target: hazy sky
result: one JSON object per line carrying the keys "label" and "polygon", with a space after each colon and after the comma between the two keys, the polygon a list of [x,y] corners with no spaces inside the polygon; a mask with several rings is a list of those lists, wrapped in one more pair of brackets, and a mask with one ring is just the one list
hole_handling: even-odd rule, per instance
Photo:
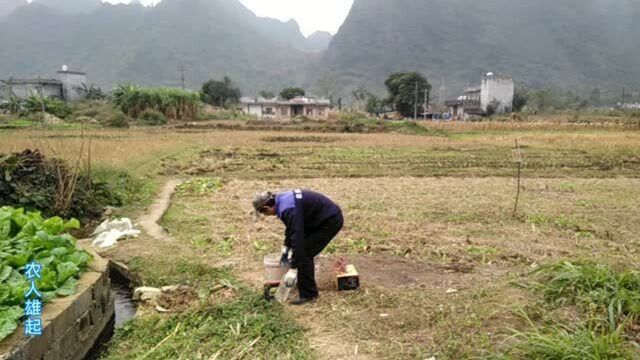
{"label": "hazy sky", "polygon": [[[259,16],[277,18],[284,21],[294,18],[300,25],[302,32],[307,36],[318,30],[328,31],[335,34],[345,19],[353,3],[353,0],[239,0],[246,6]],[[160,0],[141,0],[145,5],[158,3]],[[105,0],[114,3],[127,3],[131,0]]]}

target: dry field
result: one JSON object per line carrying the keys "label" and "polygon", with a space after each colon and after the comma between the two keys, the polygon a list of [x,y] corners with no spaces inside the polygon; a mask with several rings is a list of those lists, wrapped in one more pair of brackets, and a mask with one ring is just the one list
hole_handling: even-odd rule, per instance
{"label": "dry field", "polygon": [[[544,304],[539,294],[519,286],[527,283],[534,268],[560,260],[595,260],[620,268],[635,268],[640,247],[640,176],[640,133],[620,127],[602,128],[556,125],[441,125],[434,136],[411,136],[395,134],[317,134],[296,132],[135,130],[39,131],[0,132],[0,153],[37,146],[47,153],[75,160],[78,150],[90,142],[92,160],[97,167],[120,168],[160,181],[168,177],[189,180],[221,177],[222,189],[197,195],[179,192],[161,223],[176,241],[159,244],[146,237],[124,242],[104,255],[129,263],[147,284],[156,285],[179,281],[202,286],[209,269],[226,264],[235,278],[251,288],[261,288],[261,256],[279,248],[284,228],[274,219],[254,219],[250,214],[250,198],[257,191],[267,189],[309,188],[326,193],[343,207],[346,219],[345,229],[320,258],[321,299],[317,304],[299,309],[284,308],[303,328],[314,357],[325,359],[423,359],[435,356],[438,360],[487,357],[510,347],[512,329],[527,329],[531,325],[520,315],[524,311],[537,325],[558,321],[573,323],[583,316],[570,307],[554,308]],[[362,275],[362,289],[352,293],[336,293],[329,273],[333,262],[342,257],[352,260]],[[512,215],[516,186],[512,153],[515,138],[521,144],[525,164],[518,213]],[[217,294],[216,302],[239,292],[235,286],[226,286],[227,291]],[[138,346],[126,336],[117,346],[123,349]],[[143,353],[165,337],[161,337],[139,349]],[[183,348],[181,343],[168,343],[166,351]],[[192,358],[214,357],[205,350]],[[254,352],[247,355],[259,358],[266,355]]]}
{"label": "dry field", "polygon": [[[178,197],[162,223],[182,244],[200,249],[214,263],[230,257],[237,261],[234,270],[255,287],[260,287],[260,259],[265,253],[277,248],[281,240],[282,226],[275,220],[251,221],[248,199],[253,192],[263,189],[309,188],[324,192],[343,206],[347,220],[345,229],[331,245],[322,261],[322,297],[317,305],[295,310],[298,321],[310,330],[309,339],[322,358],[352,358],[357,353],[364,358],[424,358],[433,355],[446,359],[458,359],[490,354],[504,345],[510,328],[524,328],[528,324],[515,314],[518,308],[536,307],[536,296],[515,286],[511,282],[525,281],[527,274],[539,265],[563,259],[597,259],[601,262],[622,265],[633,263],[640,251],[640,243],[636,235],[640,230],[639,217],[640,183],[639,179],[530,179],[525,181],[520,210],[515,218],[511,216],[515,189],[512,179],[498,178],[371,178],[365,179],[320,179],[264,181],[230,181],[216,194],[203,197]],[[337,293],[328,275],[333,262],[341,257],[351,260],[362,273],[363,289],[355,293]]]}

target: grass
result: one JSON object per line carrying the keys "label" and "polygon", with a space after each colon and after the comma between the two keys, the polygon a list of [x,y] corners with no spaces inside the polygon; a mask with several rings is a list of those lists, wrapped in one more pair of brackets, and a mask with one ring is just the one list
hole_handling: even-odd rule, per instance
{"label": "grass", "polygon": [[[521,306],[544,314],[535,320],[545,325],[555,319],[570,322],[572,318],[563,313],[566,307],[538,304],[533,294],[524,294],[510,285],[537,264],[553,263],[564,258],[593,258],[617,264],[633,262],[640,249],[633,244],[640,229],[633,219],[639,215],[634,202],[640,188],[636,179],[527,179],[521,201],[525,221],[511,216],[513,201],[513,180],[501,178],[318,178],[315,179],[229,180],[218,191],[204,196],[176,195],[162,223],[183,247],[196,247],[214,261],[224,260],[229,252],[241,263],[234,268],[235,274],[255,271],[259,278],[262,255],[280,248],[283,228],[277,220],[267,219],[255,222],[249,216],[251,195],[259,190],[270,189],[311,188],[327,194],[342,206],[347,222],[339,237],[329,245],[325,253],[333,259],[343,257],[351,259],[361,272],[366,286],[361,292],[350,294],[335,293],[329,281],[321,282],[321,303],[298,314],[301,324],[313,324],[306,334],[316,350],[325,342],[335,344],[338,336],[351,346],[339,354],[352,354],[356,345],[360,354],[369,358],[401,359],[416,358],[460,359],[487,356],[502,348],[503,339],[512,335],[509,328],[528,333],[529,323],[512,313]],[[573,223],[595,230],[592,238],[576,237]],[[437,268],[425,275],[412,268],[412,264],[430,264]],[[583,207],[573,200],[599,198],[597,207]],[[366,259],[378,263],[382,275],[374,273],[376,267],[365,267]],[[383,260],[389,258],[402,264],[399,269],[390,268]],[[535,218],[544,213],[544,221],[535,222],[535,230],[527,217]],[[558,226],[554,220],[568,218],[567,226]],[[457,264],[465,265],[469,269],[458,273]],[[565,183],[572,183],[575,191],[566,191]],[[614,248],[606,233],[617,242]],[[450,287],[459,291],[448,294]],[[379,314],[390,314],[382,319]]]}
{"label": "grass", "polygon": [[[514,170],[510,148],[432,148],[428,149],[411,147],[387,148],[342,145],[338,146],[290,147],[284,148],[264,147],[242,148],[224,148],[216,147],[203,151],[186,164],[182,158],[179,163],[172,162],[165,165],[170,169],[187,175],[221,175],[231,178],[311,178],[327,176],[342,177],[421,176],[513,176]],[[622,150],[618,153],[612,152],[605,153],[595,152],[588,155],[576,150],[550,150],[542,149],[528,150],[526,156],[525,176],[546,177],[568,176],[585,177],[635,176],[640,173],[640,163],[633,151]]]}
{"label": "grass", "polygon": [[636,319],[640,316],[640,272],[630,270],[618,272],[606,265],[591,262],[581,263],[574,263],[566,261],[541,267],[535,272],[543,278],[532,286],[542,293],[546,300],[559,306],[576,305],[583,311],[600,320],[609,320],[615,324],[623,323],[630,317]]}
{"label": "grass", "polygon": [[564,327],[557,326],[538,331],[528,332],[518,332],[513,338],[520,342],[512,351],[513,354],[493,357],[493,359],[501,359],[505,360],[514,359],[559,360],[579,359],[584,360],[614,360],[637,359],[637,352],[634,352],[634,347],[625,340],[624,335],[617,331],[610,333],[600,333],[591,329],[584,328],[574,329],[568,329]]}
{"label": "grass", "polygon": [[222,268],[214,268],[196,260],[178,256],[171,259],[151,259],[140,257],[135,257],[130,260],[129,265],[133,272],[143,275],[144,283],[145,286],[160,287],[170,284],[175,284],[188,285],[194,288],[209,291],[221,285],[233,288],[237,286],[237,282],[228,269]]}
{"label": "grass", "polygon": [[554,319],[552,325],[538,327],[525,312],[521,313],[534,330],[528,331],[516,331],[510,340],[515,343],[504,355],[494,357],[498,359],[591,359],[595,360],[614,359],[636,359],[640,356],[637,335],[638,322],[640,311],[640,273],[631,270],[617,271],[606,265],[591,262],[575,263],[563,261],[541,267],[533,273],[540,280],[531,284],[531,288],[542,294],[549,306],[557,308],[577,307],[581,314],[568,325],[563,325],[559,319]]}
{"label": "grass", "polygon": [[234,299],[225,303],[209,305],[183,313],[169,316],[151,315],[126,325],[118,330],[107,355],[103,359],[173,359],[183,358],[196,359],[238,359],[242,358],[261,359],[312,359],[313,356],[306,343],[302,330],[284,310],[279,304],[267,302],[256,293],[250,292],[243,292]]}
{"label": "grass", "polygon": [[177,256],[166,257],[158,256],[141,256],[130,259],[129,264],[131,271],[141,277],[143,285],[159,287],[169,284],[187,285],[196,291],[199,300],[196,305],[174,314],[156,314],[154,309],[119,329],[103,359],[138,359],[142,357],[157,359],[212,359],[250,358],[255,359],[314,359],[313,355],[304,336],[303,330],[285,310],[281,305],[263,300],[260,292],[247,287],[236,279],[229,268],[212,267],[196,256],[186,256],[177,252],[175,248],[169,251]]}

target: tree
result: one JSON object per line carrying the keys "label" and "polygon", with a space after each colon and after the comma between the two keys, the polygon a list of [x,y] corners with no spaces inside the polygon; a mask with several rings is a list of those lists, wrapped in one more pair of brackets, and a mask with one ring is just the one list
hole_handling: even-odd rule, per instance
{"label": "tree", "polygon": [[226,107],[239,102],[241,95],[240,89],[233,83],[229,77],[225,76],[222,81],[210,80],[203,84],[201,93],[202,101],[209,104],[222,107]]}
{"label": "tree", "polygon": [[262,90],[264,91],[260,91],[259,95],[264,98],[267,99],[271,99],[275,97],[275,94],[271,91],[266,91]]}
{"label": "tree", "polygon": [[593,106],[600,106],[601,102],[601,93],[599,88],[595,88],[590,92],[589,103]]}
{"label": "tree", "polygon": [[305,96],[305,90],[301,88],[297,87],[292,87],[284,89],[279,93],[281,97],[286,100],[290,100],[296,97],[301,96]]}
{"label": "tree", "polygon": [[423,106],[423,97],[424,91],[431,91],[431,86],[426,78],[422,74],[415,72],[399,72],[391,74],[385,82],[389,94],[388,101],[399,113],[406,117],[413,117],[416,103],[416,83],[417,87],[418,100],[417,102],[418,108],[418,112],[424,111]]}
{"label": "tree", "polygon": [[549,88],[545,88],[547,89],[543,89],[530,92],[528,96],[528,103],[532,105],[536,109],[540,110],[544,110],[553,107],[554,103],[557,97],[555,96],[553,91]]}
{"label": "tree", "polygon": [[21,99],[13,95],[12,95],[5,101],[0,102],[0,110],[3,110],[8,112],[12,114],[18,114],[22,109],[24,105],[24,101]]}
{"label": "tree", "polygon": [[89,87],[86,83],[81,83],[83,85],[74,87],[74,90],[80,95],[89,100],[103,100],[107,98],[107,96],[100,87],[93,85]]}
{"label": "tree", "polygon": [[354,100],[354,108],[359,111],[360,111],[366,108],[367,102],[371,95],[372,95],[365,87],[361,86],[360,85],[357,89],[352,92],[352,93]]}
{"label": "tree", "polygon": [[519,112],[527,105],[528,97],[529,96],[528,92],[525,88],[521,87],[516,87],[513,99],[513,111],[515,112]]}
{"label": "tree", "polygon": [[372,94],[370,94],[367,100],[366,105],[366,111],[370,114],[375,114],[376,117],[380,116],[380,114],[384,112],[385,108],[385,103],[384,99],[382,99]]}

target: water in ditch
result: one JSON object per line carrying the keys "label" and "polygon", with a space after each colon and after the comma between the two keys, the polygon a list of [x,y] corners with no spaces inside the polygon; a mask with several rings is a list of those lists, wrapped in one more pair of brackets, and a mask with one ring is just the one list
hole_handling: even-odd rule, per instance
{"label": "water in ditch", "polygon": [[128,283],[120,282],[116,282],[112,277],[111,284],[111,295],[114,300],[115,312],[115,321],[114,325],[116,329],[120,328],[126,322],[134,317],[136,313],[136,305],[132,298],[132,289]]}
{"label": "water in ditch", "polygon": [[130,281],[117,271],[112,270],[110,273],[110,285],[111,296],[114,302],[115,313],[113,319],[108,323],[106,328],[102,332],[93,347],[88,353],[83,360],[94,360],[98,359],[105,354],[110,341],[114,334],[114,330],[120,328],[128,321],[135,317],[137,306],[136,302],[132,300],[133,290]]}

